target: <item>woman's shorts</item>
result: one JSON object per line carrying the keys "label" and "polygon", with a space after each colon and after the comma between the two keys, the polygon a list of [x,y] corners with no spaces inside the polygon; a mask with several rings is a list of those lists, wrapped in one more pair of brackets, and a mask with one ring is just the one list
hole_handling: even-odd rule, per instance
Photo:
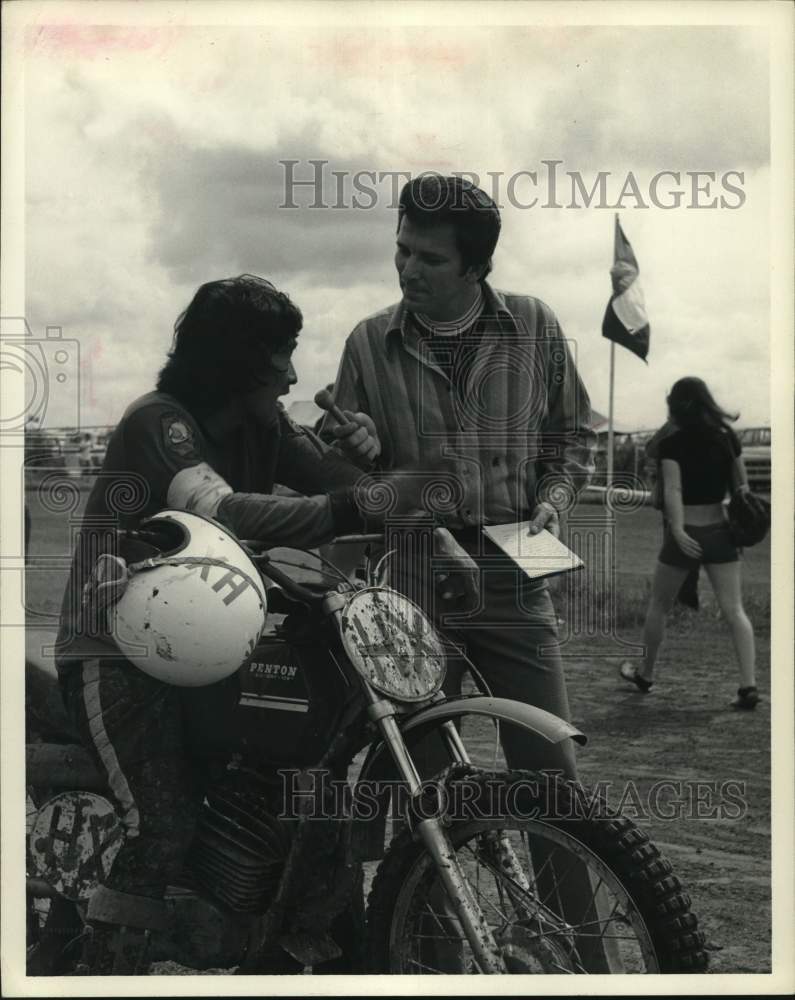
{"label": "woman's shorts", "polygon": [[670,528],[666,525],[663,544],[659,556],[659,561],[666,565],[690,569],[702,564],[730,563],[739,560],[739,551],[733,540],[726,521],[707,525],[684,525],[684,529],[702,548],[701,558],[694,558],[687,555],[680,549],[671,533]]}

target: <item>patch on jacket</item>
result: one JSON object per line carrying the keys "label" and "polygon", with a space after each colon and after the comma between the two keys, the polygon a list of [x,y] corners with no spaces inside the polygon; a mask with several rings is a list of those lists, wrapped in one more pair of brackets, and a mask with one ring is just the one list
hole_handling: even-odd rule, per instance
{"label": "patch on jacket", "polygon": [[195,453],[195,439],[193,431],[186,421],[180,416],[172,413],[164,415],[161,420],[164,444],[168,449],[183,457]]}

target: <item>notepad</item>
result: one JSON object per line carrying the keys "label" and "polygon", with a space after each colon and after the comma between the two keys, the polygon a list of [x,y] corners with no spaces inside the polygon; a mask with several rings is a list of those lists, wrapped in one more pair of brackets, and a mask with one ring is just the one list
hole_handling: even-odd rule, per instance
{"label": "notepad", "polygon": [[483,526],[483,532],[511,558],[525,573],[529,578],[534,579],[579,569],[583,567],[583,561],[571,550],[545,528],[532,536],[528,531],[531,520],[517,523]]}

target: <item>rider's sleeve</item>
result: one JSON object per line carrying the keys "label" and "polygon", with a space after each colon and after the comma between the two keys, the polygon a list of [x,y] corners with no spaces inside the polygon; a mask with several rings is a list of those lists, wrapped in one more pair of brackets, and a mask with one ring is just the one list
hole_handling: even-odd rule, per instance
{"label": "rider's sleeve", "polygon": [[[169,506],[206,514],[230,488],[208,465],[205,458],[206,444],[200,428],[189,413],[180,407],[166,403],[155,402],[138,408],[124,419],[124,447],[128,466],[146,481],[150,491],[147,509],[159,510]],[[189,491],[180,485],[189,482],[193,484]]]}
{"label": "rider's sleeve", "polygon": [[280,443],[274,480],[309,497],[286,497],[236,493],[223,499],[218,516],[240,536],[286,545],[293,544],[309,547],[326,542],[333,537],[362,530],[363,523],[354,499],[353,487],[363,473],[327,446],[315,435],[295,423],[280,410]]}
{"label": "rider's sleeve", "polygon": [[276,481],[305,494],[346,490],[356,485],[363,475],[362,470],[348,460],[338,451],[327,444],[314,432],[297,424],[282,410],[279,415],[280,425],[280,447],[275,476]]}
{"label": "rider's sleeve", "polygon": [[149,485],[153,508],[173,507],[216,519],[231,529],[238,537],[256,539],[275,545],[297,544],[311,546],[327,541],[336,534],[350,531],[352,501],[348,497],[332,498],[324,495],[291,497],[254,493],[237,493],[207,461],[205,443],[199,427],[186,411],[158,404],[145,407],[130,416],[125,426],[126,448],[132,463]]}
{"label": "rider's sleeve", "polygon": [[307,548],[326,543],[336,536],[362,531],[361,516],[351,497],[346,494],[321,495],[310,497],[289,497],[258,494],[232,493],[222,500],[214,516],[233,531],[239,538],[256,539],[271,545],[297,546]]}

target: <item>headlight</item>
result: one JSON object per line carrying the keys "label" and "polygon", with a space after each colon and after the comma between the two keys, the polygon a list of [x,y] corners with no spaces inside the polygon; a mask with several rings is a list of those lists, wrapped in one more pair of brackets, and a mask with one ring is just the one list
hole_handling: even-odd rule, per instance
{"label": "headlight", "polygon": [[444,647],[434,628],[418,606],[401,594],[388,588],[367,588],[354,594],[343,611],[340,621],[341,635],[346,652],[357,671],[378,691],[397,700],[413,702],[427,699],[440,688],[444,678],[446,666]]}

